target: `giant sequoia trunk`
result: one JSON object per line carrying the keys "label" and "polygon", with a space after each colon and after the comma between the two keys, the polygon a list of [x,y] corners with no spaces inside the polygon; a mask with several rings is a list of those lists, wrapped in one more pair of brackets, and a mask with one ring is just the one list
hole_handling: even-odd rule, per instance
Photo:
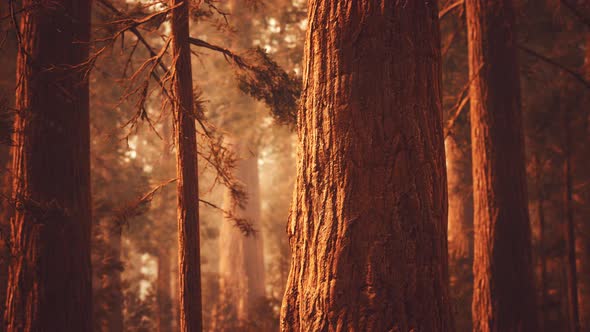
{"label": "giant sequoia trunk", "polygon": [[527,207],[523,126],[520,102],[519,70],[517,62],[514,8],[511,0],[471,0],[465,2],[468,31],[469,64],[472,81],[470,88],[473,178],[474,186],[474,281],[473,316],[474,331],[536,331],[537,323],[532,261],[530,228]]}
{"label": "giant sequoia trunk", "polygon": [[473,204],[469,157],[467,151],[470,147],[462,145],[459,137],[455,135],[446,138],[445,143],[448,189],[448,228],[450,285],[456,316],[456,328],[460,331],[471,331],[471,322],[470,317],[471,309],[472,289],[471,285],[473,281],[472,271],[473,251]]}
{"label": "giant sequoia trunk", "polygon": [[227,305],[234,306],[233,310],[239,324],[245,324],[255,319],[257,307],[265,295],[265,281],[263,255],[263,248],[260,218],[260,198],[259,191],[258,158],[243,144],[234,141],[230,146],[236,153],[239,159],[235,166],[234,175],[243,187],[247,195],[247,202],[237,202],[228,188],[224,198],[224,209],[231,214],[231,218],[243,219],[248,221],[259,232],[253,235],[245,236],[233,223],[232,219],[225,220],[221,227],[220,234],[220,295]]}
{"label": "giant sequoia trunk", "polygon": [[175,143],[177,151],[177,168],[179,258],[180,326],[180,332],[196,332],[202,330],[200,258],[198,177],[197,170],[197,151],[191,63],[191,55],[189,41],[189,9],[188,2],[183,0],[171,0],[170,4],[173,8],[171,25],[172,35],[172,55],[174,60],[173,77],[173,89],[175,124]]}
{"label": "giant sequoia trunk", "polygon": [[91,222],[89,124],[89,98],[86,68],[78,66],[87,60],[90,34],[90,1],[78,0],[63,0],[52,3],[24,0],[22,6],[29,9],[22,14],[19,30],[22,43],[18,54],[15,132],[14,137],[15,145],[12,150],[13,190],[16,211],[11,221],[11,255],[6,314],[8,331],[90,331],[92,326],[90,255]]}
{"label": "giant sequoia trunk", "polygon": [[297,181],[288,229],[292,251],[291,269],[281,312],[281,330],[286,331],[320,331],[335,330],[378,331],[453,331],[448,289],[446,180],[442,125],[441,92],[440,42],[436,1],[312,0],[309,4],[308,25],[304,68],[304,88],[298,122],[299,140]]}

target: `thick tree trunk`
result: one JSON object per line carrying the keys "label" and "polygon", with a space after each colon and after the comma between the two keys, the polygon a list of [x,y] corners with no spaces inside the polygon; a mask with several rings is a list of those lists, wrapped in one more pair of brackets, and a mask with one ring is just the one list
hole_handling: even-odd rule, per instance
{"label": "thick tree trunk", "polygon": [[122,332],[124,329],[124,320],[123,316],[124,300],[121,277],[122,267],[121,257],[122,235],[122,228],[120,223],[115,220],[107,219],[107,223],[104,227],[103,233],[104,245],[104,255],[102,263],[103,272],[101,276],[101,292],[104,297],[104,307],[105,316],[100,325],[102,332]]}
{"label": "thick tree trunk", "polygon": [[445,141],[446,161],[448,185],[448,226],[450,285],[456,316],[456,328],[460,331],[471,331],[471,306],[473,277],[472,272],[473,250],[473,208],[471,172],[468,154],[463,149],[469,150],[468,146],[462,147],[454,136],[448,136]]}
{"label": "thick tree trunk", "polygon": [[89,125],[89,95],[86,68],[74,68],[87,60],[90,35],[90,1],[62,0],[50,5],[45,2],[40,6],[34,6],[38,1],[24,0],[23,7],[33,7],[22,15],[19,29],[22,43],[18,53],[16,106],[18,113],[15,120],[14,147],[12,151],[13,187],[13,198],[16,202],[16,212],[11,221],[12,260],[10,264],[6,314],[8,331],[90,331],[92,327],[90,251],[91,223]]}
{"label": "thick tree trunk", "polygon": [[304,73],[304,89],[298,121],[299,140],[297,181],[288,229],[292,252],[291,268],[281,312],[281,330],[286,331],[308,331],[347,330],[370,331],[454,331],[448,289],[447,246],[447,202],[440,85],[441,77],[440,42],[436,1],[311,0],[309,7]]}
{"label": "thick tree trunk", "polygon": [[158,257],[157,293],[158,318],[157,316],[158,326],[158,332],[172,332],[172,323],[173,319],[171,295],[171,255],[170,250],[166,247],[159,248]]}
{"label": "thick tree trunk", "polygon": [[179,263],[180,321],[180,332],[196,332],[202,330],[202,316],[201,293],[199,219],[199,205],[195,119],[193,100],[193,93],[190,46],[189,41],[189,9],[188,2],[183,0],[171,0],[170,5],[175,7],[172,11],[172,54],[174,61],[173,76],[173,88],[175,124],[175,141],[177,152],[177,168]]}
{"label": "thick tree trunk", "polygon": [[[236,317],[241,325],[255,320],[257,306],[265,295],[265,281],[263,255],[263,248],[260,218],[260,205],[258,163],[257,155],[252,153],[246,146],[234,140],[229,144],[229,148],[234,150],[239,159],[235,165],[234,174],[235,178],[243,187],[247,195],[247,202],[237,202],[228,188],[224,198],[224,209],[232,214],[230,219],[225,220],[220,229],[220,295],[223,301],[229,301],[229,305],[235,305]],[[233,223],[231,218],[243,219],[247,220],[258,233],[246,237]]]}
{"label": "thick tree trunk", "polygon": [[516,35],[514,29],[514,8],[511,0],[474,0],[465,2],[467,19],[470,74],[473,79],[470,88],[473,175],[474,191],[474,278],[473,318],[474,331],[537,331],[537,326],[530,229],[527,206],[523,125],[520,102],[519,73],[516,52]]}

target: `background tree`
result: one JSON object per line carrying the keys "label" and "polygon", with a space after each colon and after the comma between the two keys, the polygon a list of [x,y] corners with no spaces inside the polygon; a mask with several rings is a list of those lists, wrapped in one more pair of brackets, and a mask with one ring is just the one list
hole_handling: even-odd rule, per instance
{"label": "background tree", "polygon": [[530,229],[527,206],[523,125],[521,108],[519,70],[517,56],[515,25],[515,10],[511,0],[494,1],[478,0],[465,2],[469,47],[469,60],[470,76],[473,81],[470,86],[471,123],[474,193],[474,229],[475,233],[473,321],[475,331],[532,331],[537,329]]}
{"label": "background tree", "polygon": [[23,7],[35,7],[22,13],[18,35],[18,47],[16,109],[12,157],[13,187],[12,200],[17,209],[11,223],[11,256],[6,313],[7,331],[66,330],[90,331],[92,323],[90,259],[91,213],[90,190],[89,107],[88,79],[86,62],[89,54],[90,26],[90,1],[61,1],[57,7],[44,3],[37,7],[33,1],[23,1]]}

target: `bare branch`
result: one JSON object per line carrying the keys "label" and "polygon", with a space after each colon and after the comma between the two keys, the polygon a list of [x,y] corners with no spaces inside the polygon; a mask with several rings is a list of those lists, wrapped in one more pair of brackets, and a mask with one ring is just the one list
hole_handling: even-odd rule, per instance
{"label": "bare branch", "polygon": [[588,88],[590,88],[590,83],[582,75],[571,69],[570,69],[556,61],[541,54],[531,49],[526,46],[520,44],[516,46],[521,50],[527,54],[532,56],[542,61],[555,67],[571,76],[576,80]]}
{"label": "bare branch", "polygon": [[450,5],[446,8],[440,11],[439,12],[439,19],[441,19],[444,17],[454,9],[459,7],[463,5],[464,4],[464,0],[460,0]]}

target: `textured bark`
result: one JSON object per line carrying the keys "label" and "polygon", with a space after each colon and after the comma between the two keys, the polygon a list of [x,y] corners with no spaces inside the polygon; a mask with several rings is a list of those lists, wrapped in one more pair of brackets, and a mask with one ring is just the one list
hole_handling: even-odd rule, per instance
{"label": "textured bark", "polygon": [[298,151],[297,180],[288,228],[292,253],[291,268],[281,312],[281,330],[289,331],[454,331],[448,291],[446,182],[441,105],[440,41],[436,1],[312,0],[309,4],[302,102],[298,117],[299,146]]}
{"label": "textured bark", "polygon": [[[13,195],[17,209],[11,221],[12,260],[10,264],[6,314],[8,331],[90,331],[92,326],[90,255],[91,220],[90,187],[89,106],[88,82],[84,69],[71,68],[87,61],[90,32],[90,1],[61,0],[50,4],[46,2],[23,13],[19,27],[22,44],[18,54],[16,106],[18,113],[15,120],[14,146],[12,151]],[[22,6],[29,7],[38,1],[24,0]]]}
{"label": "textured bark", "polygon": [[122,227],[116,220],[108,219],[103,231],[104,247],[104,255],[102,263],[104,271],[101,276],[101,292],[103,295],[105,317],[100,323],[101,332],[122,332],[124,329],[124,320],[123,316],[124,300],[121,275],[122,269],[121,255],[122,237]]}
{"label": "textured bark", "polygon": [[225,192],[224,203],[224,210],[229,211],[233,218],[245,219],[259,232],[254,235],[246,236],[233,224],[231,219],[225,219],[220,230],[220,262],[219,266],[220,280],[220,292],[221,300],[235,306],[236,319],[242,324],[254,319],[257,307],[265,295],[265,281],[263,255],[262,228],[260,221],[260,205],[258,163],[257,155],[252,153],[246,146],[234,140],[229,145],[237,155],[239,159],[235,165],[234,174],[235,178],[243,187],[247,195],[247,201],[240,206],[240,202],[236,202],[229,189]]}
{"label": "textured bark", "polygon": [[171,297],[171,255],[170,250],[166,247],[159,248],[158,257],[157,293],[157,298],[158,314],[157,318],[158,324],[158,332],[172,332],[172,327],[173,315]]}
{"label": "textured bark", "polygon": [[537,331],[537,323],[532,258],[531,235],[527,206],[524,143],[520,94],[519,72],[516,53],[516,35],[514,29],[514,8],[511,0],[473,0],[465,2],[467,22],[470,77],[474,77],[470,89],[473,179],[474,185],[474,279],[473,317],[474,331]]}
{"label": "textured bark", "polygon": [[179,0],[171,0],[170,5],[175,7],[172,11],[171,28],[172,32],[172,55],[174,59],[173,78],[173,86],[175,125],[175,143],[177,150],[177,168],[179,258],[180,326],[180,332],[196,332],[202,330],[201,282],[200,265],[199,204],[197,162],[197,151],[193,94],[190,45],[189,44],[189,9],[187,1]]}
{"label": "textured bark", "polygon": [[448,188],[448,228],[450,285],[456,316],[456,328],[460,331],[471,331],[471,306],[473,277],[472,272],[473,250],[473,203],[470,162],[469,164],[468,146],[461,146],[456,137],[450,135],[445,141]]}

